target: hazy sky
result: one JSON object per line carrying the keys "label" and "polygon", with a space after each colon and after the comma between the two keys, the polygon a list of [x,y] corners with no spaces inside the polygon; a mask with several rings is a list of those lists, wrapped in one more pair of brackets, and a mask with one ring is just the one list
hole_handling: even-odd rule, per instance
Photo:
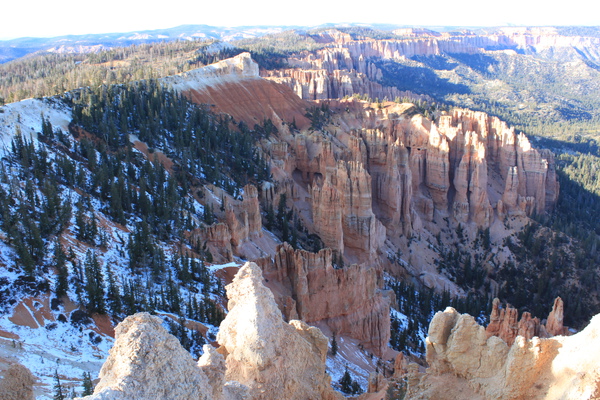
{"label": "hazy sky", "polygon": [[26,36],[48,37],[72,34],[119,32],[167,28],[185,24],[202,24],[220,26],[266,25],[294,25],[313,26],[325,23],[357,22],[428,26],[495,26],[518,25],[600,25],[600,14],[590,9],[590,0],[574,0],[559,3],[547,1],[515,0],[492,1],[470,0],[437,0],[421,1],[399,0],[358,1],[298,0],[293,1],[277,0],[175,0],[162,2],[130,0],[109,0],[95,1],[73,0],[4,0],[0,10],[0,40]]}

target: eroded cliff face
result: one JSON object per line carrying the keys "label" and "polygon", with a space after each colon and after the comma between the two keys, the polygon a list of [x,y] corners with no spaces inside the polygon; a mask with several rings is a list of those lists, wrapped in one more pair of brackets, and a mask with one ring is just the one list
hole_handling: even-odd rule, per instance
{"label": "eroded cliff face", "polygon": [[[192,232],[227,261],[236,254],[248,259],[244,243],[259,243],[262,229],[260,207],[276,206],[285,193],[286,205],[309,234],[313,233],[350,267],[333,269],[330,256],[311,256],[257,244],[254,253],[276,261],[275,279],[286,288],[279,302],[287,318],[299,317],[311,323],[325,322],[332,330],[359,339],[379,353],[387,340],[389,302],[377,293],[382,279],[372,279],[385,268],[397,273],[389,258],[421,232],[433,238],[443,227],[454,228],[459,224],[470,233],[508,218],[523,218],[550,210],[556,202],[559,191],[552,153],[533,149],[527,138],[496,118],[483,113],[459,109],[448,112],[434,112],[432,118],[426,118],[410,103],[370,103],[353,99],[306,102],[281,85],[258,76],[256,64],[245,54],[217,65],[206,73],[209,84],[175,80],[173,85],[198,102],[208,102],[218,109],[251,124],[271,117],[279,132],[260,142],[262,155],[269,160],[274,183],[259,188],[247,187],[242,202],[227,199],[221,223]],[[334,55],[312,58],[309,64],[329,71],[351,67],[362,74],[377,74],[367,63],[356,65],[348,37],[332,33],[322,40],[343,42]],[[455,294],[461,291],[447,279],[421,273],[428,267],[404,261],[403,265],[428,286],[449,287]],[[359,287],[360,296],[345,303],[331,298],[338,294],[343,300],[348,287]],[[326,283],[327,296],[317,291],[319,278]],[[385,47],[376,51],[394,53],[394,47]],[[304,115],[312,115],[312,125]],[[257,89],[263,94],[254,98]]]}
{"label": "eroded cliff face", "polygon": [[569,331],[567,327],[563,326],[563,314],[564,306],[561,297],[556,297],[553,307],[544,324],[538,317],[532,317],[529,312],[525,312],[518,319],[518,310],[508,305],[502,308],[498,299],[494,299],[492,311],[490,317],[490,322],[486,329],[487,336],[497,336],[504,340],[509,346],[513,344],[517,336],[521,336],[527,339],[531,339],[536,336],[542,338],[546,338],[559,335],[568,335]]}
{"label": "eroded cliff face", "polygon": [[408,97],[415,98],[426,98],[426,96],[419,96],[407,91],[402,91],[394,87],[385,86],[377,81],[382,78],[382,72],[372,62],[367,68],[365,62],[364,72],[342,70],[338,69],[331,70],[322,68],[316,69],[314,65],[308,67],[312,69],[290,69],[265,71],[261,74],[269,80],[289,87],[299,98],[307,100],[320,100],[341,98],[358,94],[362,94],[372,98],[391,99]]}
{"label": "eroded cliff face", "polygon": [[226,222],[231,234],[231,244],[236,248],[240,246],[244,243],[253,239],[259,238],[263,235],[262,230],[262,219],[260,210],[260,206],[258,198],[258,190],[254,185],[248,184],[244,188],[242,201],[225,201],[224,205],[226,216]]}
{"label": "eroded cliff face", "polygon": [[597,338],[600,333],[600,316],[596,316],[584,330],[570,337],[558,336],[546,339],[535,337],[528,339],[518,335],[511,346],[499,337],[486,335],[486,329],[477,324],[472,316],[457,313],[454,309],[449,308],[442,312],[437,312],[430,325],[427,341],[427,360],[430,366],[425,374],[419,374],[413,369],[408,378],[409,384],[407,399],[432,399],[443,390],[449,391],[461,387],[476,393],[472,398],[480,397],[486,399],[596,399],[600,394],[600,362],[597,356],[600,350]]}
{"label": "eroded cliff face", "polygon": [[[231,261],[232,255],[232,235],[229,226],[225,223],[218,222],[220,223],[214,223],[208,226],[195,229],[189,233],[190,238],[193,243],[198,243],[203,246],[205,245],[207,250],[211,252],[216,262],[224,261],[225,262]],[[237,231],[235,235],[240,235]]]}
{"label": "eroded cliff face", "polygon": [[[340,247],[332,247],[338,243],[332,241],[328,244],[334,249],[342,252],[346,250],[356,255],[359,262],[364,262],[373,257],[385,239],[385,228],[375,216],[372,206],[372,196],[371,177],[361,162],[339,160],[335,168],[325,172],[325,181],[316,180],[310,188],[311,192],[318,195],[313,198],[312,210],[316,231],[326,237],[337,234],[334,230],[341,232],[341,242]],[[331,210],[331,212],[322,212],[325,210]]]}
{"label": "eroded cliff face", "polygon": [[229,313],[221,325],[217,340],[221,347],[215,349],[210,345],[204,345],[204,354],[196,363],[175,337],[171,335],[163,328],[161,319],[145,313],[136,314],[127,318],[117,326],[115,344],[100,373],[100,378],[93,395],[83,398],[91,400],[144,399],[174,399],[253,400],[277,398],[338,400],[344,398],[330,387],[330,378],[325,371],[325,359],[329,341],[318,328],[310,327],[301,321],[293,320],[288,323],[284,321],[270,290],[264,286],[260,268],[255,263],[246,263],[239,271],[231,284],[226,287],[229,303]]}
{"label": "eroded cliff face", "polygon": [[380,223],[385,226],[388,236],[394,231],[408,236],[425,221],[430,222],[450,216],[460,223],[487,227],[497,218],[502,219],[508,215],[526,216],[545,212],[554,206],[559,190],[555,172],[554,158],[550,152],[534,150],[525,136],[516,133],[503,122],[484,113],[458,109],[449,114],[441,115],[434,121],[417,116],[411,118],[402,116],[407,110],[401,105],[389,103],[383,108],[350,100],[329,103],[338,117],[330,128],[331,136],[310,132],[295,136],[287,145],[290,154],[285,160],[283,170],[297,171],[310,196],[312,217],[308,222],[323,239],[325,244],[337,250],[352,250],[361,262],[372,257],[382,245],[384,236]]}
{"label": "eroded cliff face", "polygon": [[382,355],[387,347],[390,333],[389,320],[389,311],[392,293],[378,289],[381,272],[375,268],[353,264],[349,266],[334,267],[332,261],[332,250],[328,248],[315,253],[302,250],[295,250],[287,243],[278,247],[273,260],[269,258],[258,260],[268,281],[276,281],[284,287],[277,301],[286,319],[299,318],[309,323],[323,322],[338,336],[348,336],[359,340],[378,355]]}

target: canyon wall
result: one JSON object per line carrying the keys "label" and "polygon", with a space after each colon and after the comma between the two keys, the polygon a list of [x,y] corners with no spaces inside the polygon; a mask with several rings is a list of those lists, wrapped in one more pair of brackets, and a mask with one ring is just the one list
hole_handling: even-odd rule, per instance
{"label": "canyon wall", "polygon": [[409,92],[401,91],[394,87],[381,85],[383,73],[372,60],[386,60],[401,61],[414,57],[460,54],[481,54],[491,51],[516,52],[530,54],[550,59],[569,59],[600,60],[600,39],[595,37],[569,36],[560,35],[555,28],[502,28],[486,34],[476,34],[472,32],[452,33],[440,33],[428,30],[408,29],[399,29],[395,31],[399,38],[381,40],[357,37],[332,29],[310,36],[317,42],[327,44],[327,47],[311,52],[305,51],[289,57],[287,61],[290,68],[277,70],[261,71],[264,77],[290,87],[300,98],[308,100],[338,99],[355,94],[365,95],[373,99],[418,98],[428,98]]}
{"label": "canyon wall", "polygon": [[336,69],[331,71],[324,69],[289,69],[261,71],[262,76],[270,80],[284,85],[292,89],[297,96],[306,100],[320,100],[341,98],[358,94],[365,95],[373,99],[392,99],[409,97],[415,99],[429,97],[425,96],[420,96],[408,91],[402,91],[394,87],[385,86],[378,82],[382,75],[381,71],[373,63],[369,63],[364,69],[365,73],[353,70],[349,71]]}
{"label": "canyon wall", "polygon": [[[410,235],[427,223],[451,216],[459,223],[487,227],[497,218],[509,216],[528,216],[545,212],[554,206],[559,192],[552,152],[534,150],[528,139],[498,119],[481,112],[456,109],[449,113],[438,113],[433,120],[417,115],[411,104],[382,103],[375,105],[350,99],[329,101],[324,105],[330,114],[321,130],[307,129],[309,122],[303,113],[309,105],[291,93],[284,99],[280,97],[283,86],[259,77],[258,68],[246,53],[216,64],[204,72],[189,72],[187,76],[172,78],[167,83],[187,94],[195,101],[211,103],[218,109],[248,121],[269,117],[278,123],[279,135],[264,145],[265,155],[270,158],[273,177],[286,187],[305,226],[320,236],[325,245],[340,252],[351,263],[370,263],[380,252],[387,236],[393,234]],[[234,248],[253,235],[260,234],[260,215],[256,199],[248,189],[249,197],[244,206],[227,207],[227,225]],[[335,49],[337,55],[313,58],[325,69],[355,67],[351,51],[344,47]],[[392,51],[386,41],[373,41],[379,52]],[[306,127],[295,126],[300,132],[287,125],[292,119]],[[332,35],[333,40],[342,40],[348,45],[346,36]],[[256,99],[252,95],[256,89],[264,93]],[[211,233],[209,242],[219,242],[211,238],[221,231]],[[368,65],[357,69],[367,71]]]}
{"label": "canyon wall", "polygon": [[300,250],[295,250],[286,243],[279,246],[273,260],[268,258],[257,261],[261,266],[267,279],[281,284],[286,289],[281,292],[278,302],[287,319],[296,317],[308,323],[325,323],[337,336],[348,336],[359,340],[378,355],[383,354],[388,345],[390,332],[389,312],[393,292],[380,290],[381,271],[373,267],[354,264],[347,266],[333,266],[331,249],[324,249],[316,253]]}

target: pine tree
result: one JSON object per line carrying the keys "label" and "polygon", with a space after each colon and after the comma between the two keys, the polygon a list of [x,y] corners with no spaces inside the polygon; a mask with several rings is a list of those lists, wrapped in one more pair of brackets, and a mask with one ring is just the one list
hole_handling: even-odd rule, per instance
{"label": "pine tree", "polygon": [[337,356],[338,346],[335,333],[333,333],[331,345],[331,352],[332,356]]}
{"label": "pine tree", "polygon": [[72,279],[73,286],[76,294],[78,303],[82,304],[84,303],[83,298],[84,287],[83,270],[81,263],[81,261],[73,258],[72,264],[73,266],[74,275]]}
{"label": "pine tree", "polygon": [[64,392],[63,394],[63,388],[60,381],[57,370],[55,370],[55,372],[54,376],[55,380],[54,391],[55,391],[54,396],[54,400],[64,400],[66,397]]}
{"label": "pine tree", "polygon": [[346,365],[345,371],[342,377],[339,382],[341,391],[346,394],[351,394],[352,392],[352,379],[347,367]]}
{"label": "pine tree", "polygon": [[351,388],[351,393],[355,395],[358,394],[362,393],[362,390],[358,382],[356,381],[352,381]]}
{"label": "pine tree", "polygon": [[85,268],[85,272],[86,282],[85,287],[87,298],[86,306],[91,313],[98,313],[103,314],[106,312],[104,296],[104,286],[103,277],[100,265],[96,256],[95,252],[88,251],[86,255]]}
{"label": "pine tree", "polygon": [[75,224],[77,228],[77,236],[76,236],[78,240],[85,240],[86,226],[86,220],[84,212],[83,202],[81,200],[76,204],[77,208],[77,212],[75,216]]}
{"label": "pine tree", "polygon": [[122,310],[122,305],[121,294],[119,289],[115,281],[114,275],[110,265],[107,268],[107,278],[108,282],[107,295],[108,306],[110,313],[114,316],[121,314]]}
{"label": "pine tree", "polygon": [[110,212],[116,222],[122,224],[126,223],[125,215],[124,214],[121,195],[122,191],[122,180],[115,180],[111,185],[110,196]]}
{"label": "pine tree", "polygon": [[275,214],[272,203],[269,202],[266,207],[266,222],[265,227],[269,230],[271,230],[275,225]]}
{"label": "pine tree", "polygon": [[278,221],[280,225],[284,219],[286,219],[287,210],[287,206],[286,204],[287,200],[286,193],[282,193],[280,196],[278,207],[277,217],[277,221]]}
{"label": "pine tree", "polygon": [[207,225],[211,225],[214,221],[214,215],[212,207],[213,206],[209,203],[204,206],[203,220]]}
{"label": "pine tree", "polygon": [[68,277],[69,279],[68,269],[66,265],[66,261],[67,257],[63,250],[59,240],[57,239],[55,243],[55,247],[53,263],[55,268],[57,272],[57,281],[55,291],[57,298],[59,298],[67,295],[68,289]]}
{"label": "pine tree", "polygon": [[49,119],[44,118],[43,113],[42,116],[42,132],[41,132],[43,137],[51,141],[54,137],[54,133],[52,125]]}
{"label": "pine tree", "polygon": [[91,395],[93,394],[94,386],[91,378],[91,374],[88,372],[84,372],[83,375],[83,380],[82,384],[83,388],[82,397],[85,396]]}

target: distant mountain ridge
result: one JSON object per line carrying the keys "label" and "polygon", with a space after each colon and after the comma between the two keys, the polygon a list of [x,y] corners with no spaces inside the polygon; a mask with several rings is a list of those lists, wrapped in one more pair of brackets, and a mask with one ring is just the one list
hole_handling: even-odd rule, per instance
{"label": "distant mountain ridge", "polygon": [[119,47],[163,41],[182,40],[211,39],[227,41],[257,37],[269,34],[277,33],[290,29],[299,28],[294,26],[253,26],[231,27],[218,27],[206,25],[182,25],[177,27],[164,29],[137,31],[128,32],[61,36],[50,38],[40,38],[26,37],[4,41],[0,41],[0,63],[4,63],[41,50],[46,50],[69,53],[78,52],[93,52],[112,47]]}
{"label": "distant mountain ridge", "polygon": [[[385,24],[369,24],[357,23],[335,24],[330,23],[312,27],[308,26],[273,26],[255,25],[232,27],[213,26],[200,24],[188,24],[171,28],[125,32],[75,35],[66,35],[48,38],[24,37],[15,39],[0,41],[0,64],[14,60],[35,52],[44,50],[64,53],[95,52],[109,48],[127,46],[164,41],[181,40],[211,39],[225,41],[230,41],[260,37],[266,35],[280,33],[287,30],[296,29],[306,30],[310,29],[344,27],[367,27],[385,31],[404,30],[413,30],[413,28],[401,25]],[[437,33],[454,31],[463,34],[467,32],[479,35],[486,35],[502,33],[504,28],[460,27],[440,26],[415,29],[420,32],[417,36],[422,36],[423,32]],[[600,38],[600,27],[541,27],[537,30],[550,29],[563,36],[582,36]],[[531,29],[525,28],[512,27],[508,30]]]}

